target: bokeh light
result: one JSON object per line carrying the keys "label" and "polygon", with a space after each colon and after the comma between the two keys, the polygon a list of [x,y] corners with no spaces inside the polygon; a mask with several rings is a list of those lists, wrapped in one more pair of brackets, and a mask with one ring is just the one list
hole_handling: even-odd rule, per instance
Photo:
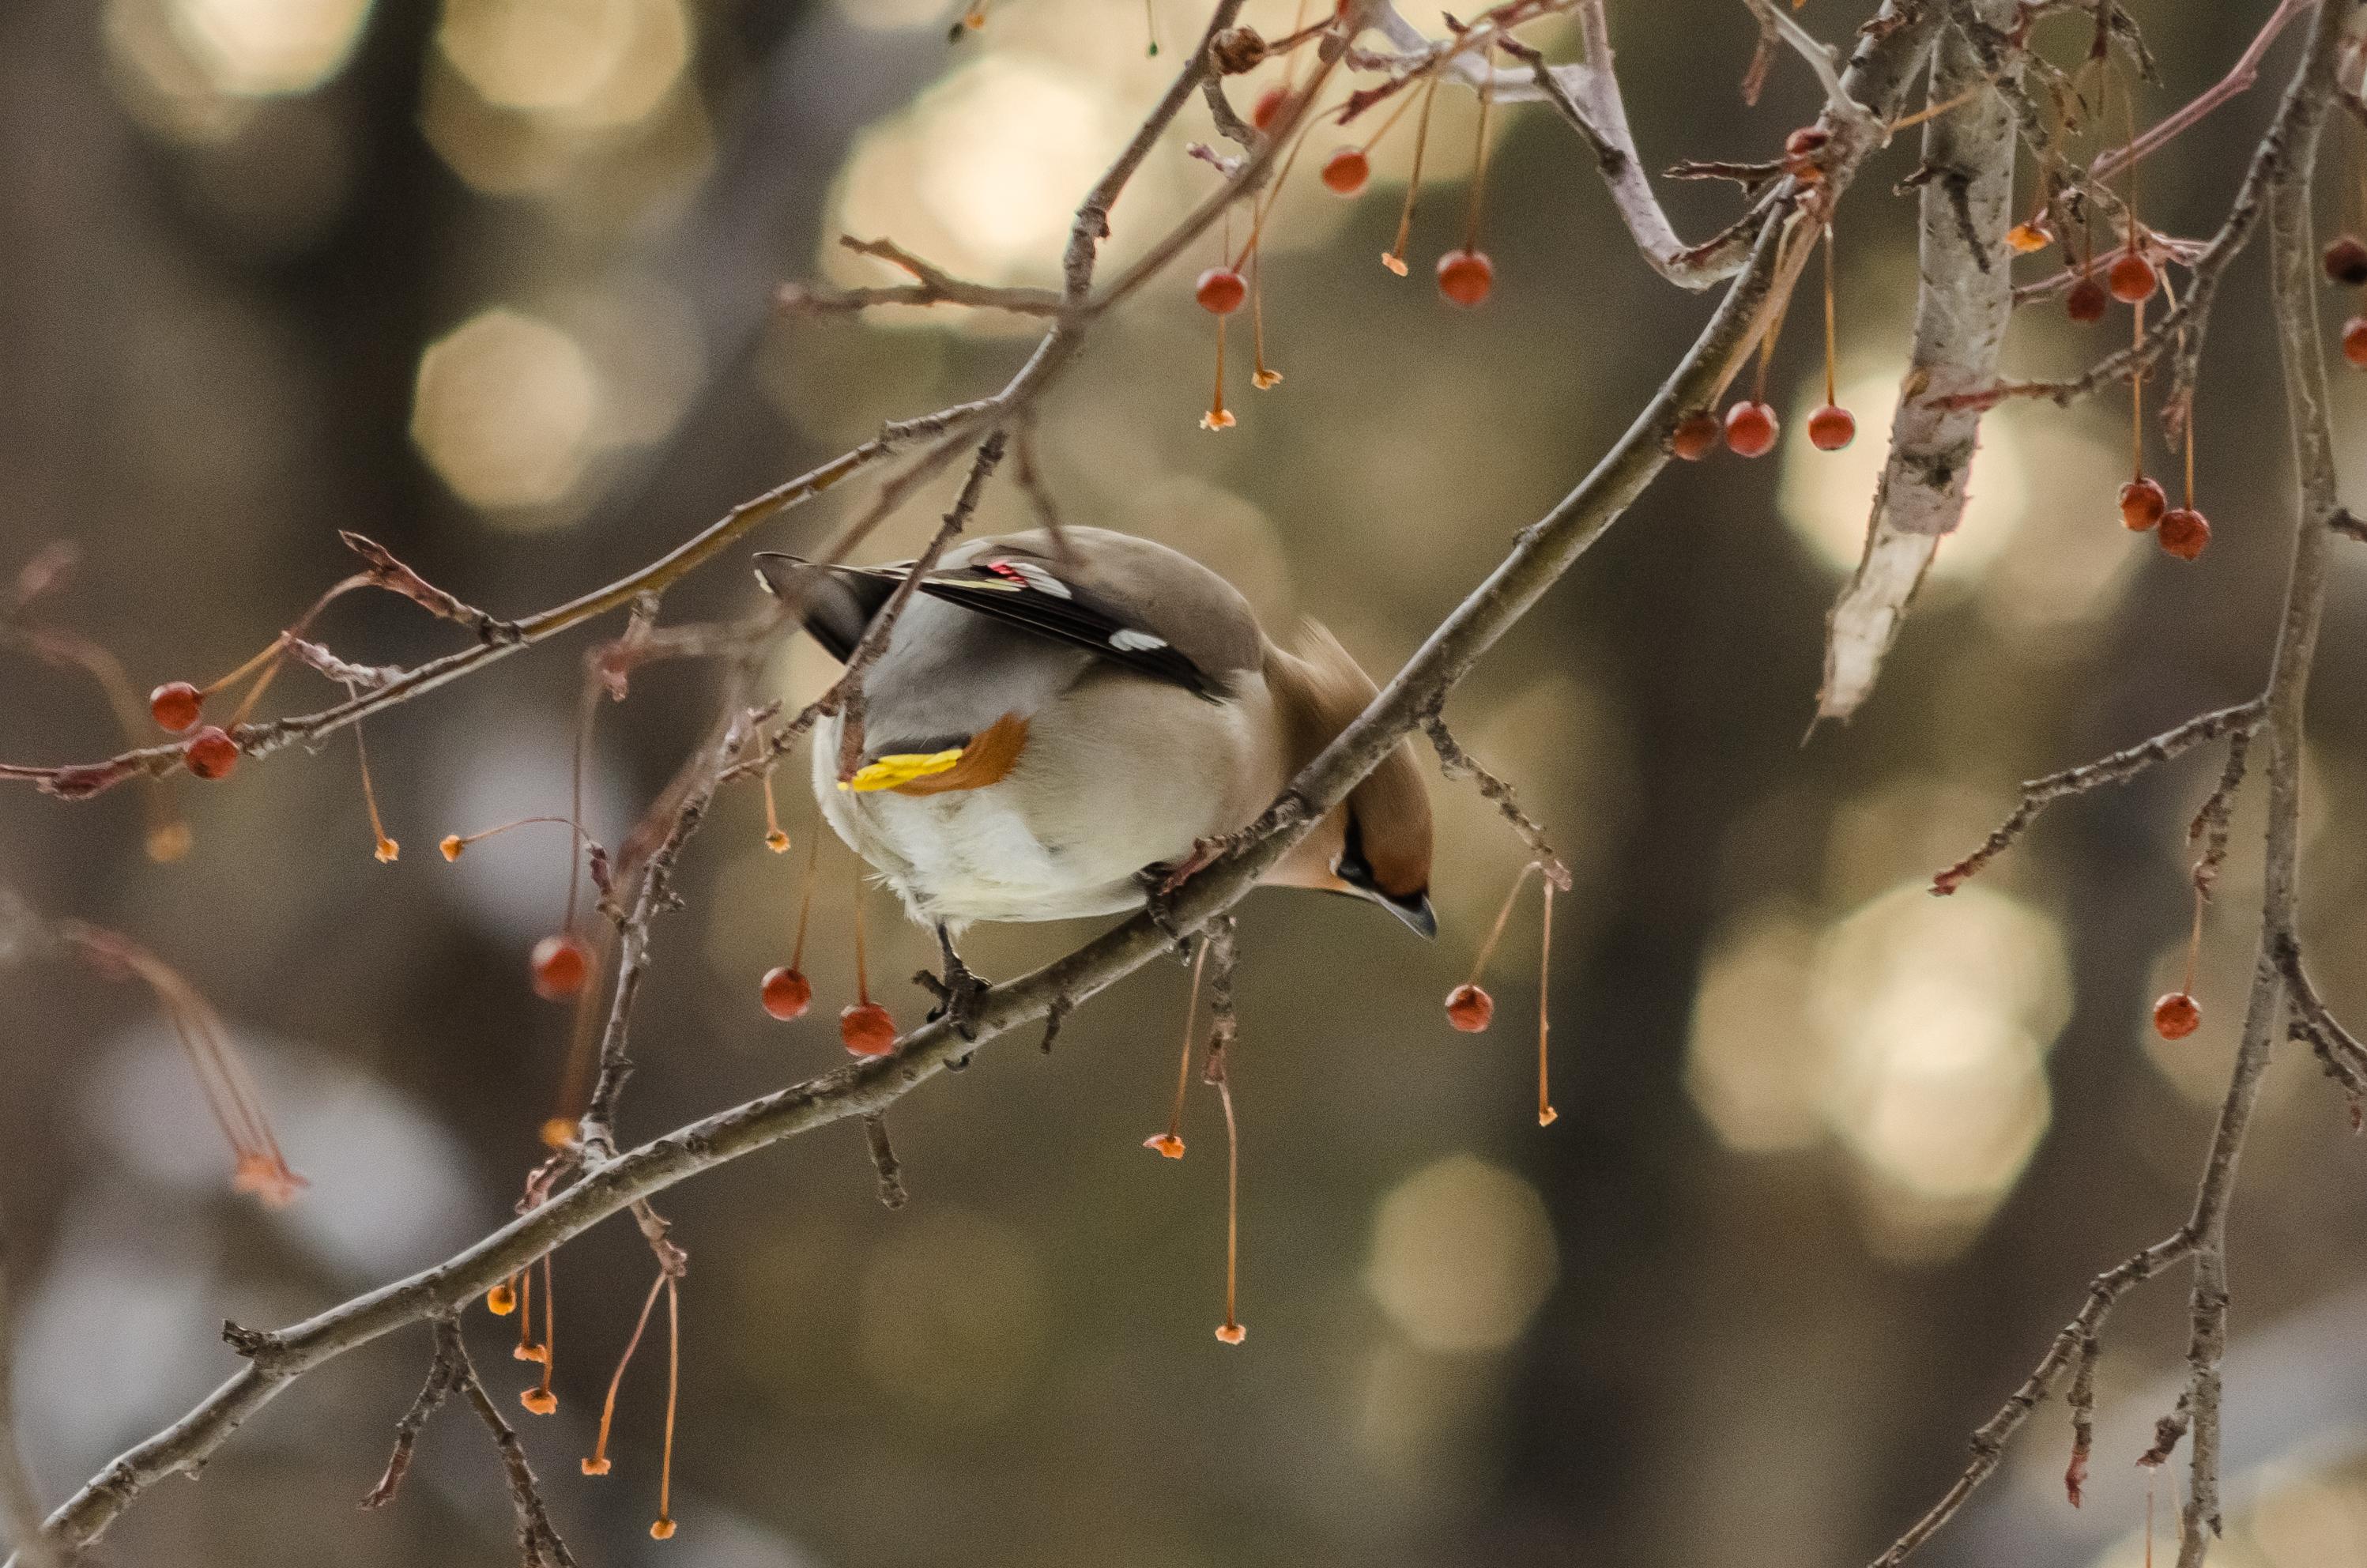
{"label": "bokeh light", "polygon": [[583,473],[601,403],[602,388],[592,362],[573,338],[550,324],[503,307],[480,313],[430,347],[420,358],[411,433],[425,459],[455,493],[476,506],[492,509],[545,507],[563,497]]}
{"label": "bokeh light", "polygon": [[1469,1153],[1460,1153],[1444,1158],[1405,1177],[1383,1198],[1376,1211],[1365,1274],[1366,1285],[1389,1319],[1414,1345],[1430,1350],[1468,1352],[1501,1349],[1520,1337],[1558,1276],[1557,1254],[1549,1216],[1536,1189],[1522,1177]]}

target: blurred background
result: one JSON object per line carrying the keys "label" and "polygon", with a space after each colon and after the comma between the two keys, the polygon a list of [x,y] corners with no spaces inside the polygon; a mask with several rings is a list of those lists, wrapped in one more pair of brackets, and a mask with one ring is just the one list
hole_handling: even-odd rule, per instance
{"label": "blurred background", "polygon": [[[1139,1142],[1164,1125],[1185,976],[1158,964],[1070,1020],[1051,1056],[1018,1037],[891,1118],[912,1201],[890,1213],[852,1124],[744,1160],[667,1196],[690,1254],[674,1510],[681,1532],[650,1541],[663,1378],[646,1351],[625,1385],[607,1479],[580,1477],[650,1259],[623,1222],[559,1258],[560,1411],[516,1413],[559,1520],[586,1563],[881,1568],[890,1564],[1847,1564],[1863,1561],[1959,1468],[1967,1435],[2081,1300],[2085,1281],[2181,1221],[2229,1059],[2258,901],[2259,790],[2203,931],[2203,1029],[2174,1045],[2146,1026],[2184,953],[2188,819],[2218,771],[2214,753],[2058,808],[1987,876],[1942,903],[1920,891],[2010,807],[2015,781],[2132,742],[2259,686],[2287,552],[2291,488],[2257,253],[2222,295],[2198,410],[2200,503],[2217,530],[2198,564],[2124,533],[2125,405],[2001,409],[1988,423],[1964,529],[1860,720],[1804,741],[1824,616],[1861,540],[1915,278],[1903,144],[1871,169],[1842,210],[1842,397],[1864,433],[1829,457],[1790,433],[1778,456],[1679,465],[1457,694],[1449,714],[1467,744],[1518,782],[1578,873],[1553,942],[1559,1118],[1535,1125],[1528,1034],[1537,996],[1535,903],[1523,903],[1489,974],[1494,1031],[1447,1028],[1439,998],[1464,976],[1523,851],[1484,801],[1440,789],[1442,937],[1433,947],[1368,908],[1277,892],[1245,904],[1244,1035],[1236,1065],[1244,1153],[1240,1350],[1210,1336],[1221,1318],[1223,1129],[1195,1089],[1179,1165]],[[891,281],[833,236],[886,237],[988,281],[1053,283],[1068,211],[1197,35],[1186,0],[994,0],[980,29],[946,0],[28,0],[0,8],[0,572],[69,539],[75,579],[40,607],[105,645],[140,688],[232,668],[350,568],[336,528],[357,528],[469,601],[519,615],[610,581],[728,507],[861,437],[1000,384],[1032,335],[957,312],[791,320],[772,296],[784,280]],[[17,1294],[20,1431],[51,1500],[230,1374],[219,1323],[282,1324],[443,1256],[504,1218],[538,1153],[572,1028],[525,960],[561,918],[561,835],[527,829],[446,865],[444,835],[565,810],[578,646],[540,651],[404,708],[369,730],[381,806],[404,853],[374,862],[346,738],[238,773],[74,806],[0,790],[0,882],[48,915],[119,929],[187,974],[224,1018],[311,1184],[293,1206],[263,1210],[228,1190],[227,1158],[153,999],[56,961],[0,970],[0,1189]],[[1495,298],[1477,314],[1440,302],[1422,268],[1457,240],[1474,158],[1474,106],[1442,97],[1411,280],[1376,267],[1412,152],[1402,126],[1364,199],[1312,179],[1320,132],[1265,232],[1266,392],[1250,389],[1237,322],[1229,399],[1240,427],[1197,429],[1213,368],[1190,278],[1213,239],[1101,327],[1039,438],[1046,481],[1069,518],[1164,540],[1225,571],[1270,623],[1325,619],[1376,674],[1390,670],[1625,426],[1710,303],[1660,283],[1629,248],[1579,141],[1546,112],[1493,116],[1484,244]],[[2227,1568],[2367,1562],[2367,1188],[2334,1091],[2290,1051],[2271,1078],[2244,1168],[2236,1231]],[[409,1490],[384,1514],[356,1513],[427,1361],[424,1333],[385,1339],[307,1379],[108,1536],[101,1560],[127,1564],[496,1564],[515,1559],[500,1475],[482,1431],[447,1413],[428,1432]],[[834,842],[807,955],[817,1006],[790,1026],[756,1006],[762,970],[785,961],[811,825],[798,768],[782,794],[797,852],[776,857],[754,793],[729,798],[688,857],[687,913],[661,926],[623,1132],[634,1140],[843,1061],[829,1017],[852,994],[853,862]],[[2068,1454],[2060,1403],[2034,1421],[1932,1564],[2135,1565],[2145,1482],[2131,1461],[2180,1369],[2183,1278],[2132,1298],[2112,1323],[2083,1510],[2056,1479]],[[2341,550],[2312,720],[2307,938],[2336,1006],[2367,1017],[2367,551]],[[1755,29],[1732,0],[1613,6],[1620,67],[1646,160],[1762,157],[1815,112],[1806,76],[1779,61],[1764,104],[1738,105]],[[709,712],[709,674],[657,666],[594,742],[591,831],[612,844],[673,769]],[[123,738],[85,675],[0,652],[0,757],[94,758]],[[2223,210],[2276,87],[2266,85],[2144,167],[2146,216],[2207,233]],[[2225,69],[2271,3],[2136,5],[2165,78],[2138,98],[2159,113]],[[1183,145],[1210,133],[1196,103],[1116,215],[1121,258],[1211,187]],[[388,596],[338,602],[319,632],[340,654],[407,663],[459,644]],[[2025,312],[2009,348],[2019,373],[2060,372],[2119,341],[2124,316],[2092,334]],[[903,977],[931,946],[869,893],[874,987],[905,1024],[924,1000]],[[1776,358],[1772,393],[1794,432],[1822,397],[1812,307]],[[1014,975],[1090,935],[1090,926],[980,929],[971,960]],[[867,496],[838,497],[766,526],[758,543],[798,550],[825,540]],[[731,564],[685,584],[669,619],[751,604]],[[1682,227],[1703,236],[1732,215],[1724,188],[1670,187]],[[875,542],[882,557],[923,538],[951,483],[916,502]],[[505,1401],[504,1325],[471,1314],[479,1361]],[[161,864],[142,851],[154,821],[187,821],[193,842]],[[266,699],[301,712],[337,695],[306,671]],[[979,527],[1028,527],[1017,489],[999,481]],[[1810,0],[1801,17],[1840,39],[1863,8]],[[810,692],[827,661],[786,650],[785,693]],[[2367,419],[2360,378],[2338,369],[2340,418]],[[2330,146],[2329,189],[2356,185],[2357,148]]]}

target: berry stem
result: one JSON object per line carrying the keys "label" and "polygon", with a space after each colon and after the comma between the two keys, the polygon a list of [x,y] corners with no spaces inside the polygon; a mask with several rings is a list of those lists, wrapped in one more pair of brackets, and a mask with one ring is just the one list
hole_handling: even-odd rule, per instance
{"label": "berry stem", "polygon": [[1828,222],[1823,232],[1824,268],[1825,384],[1825,403],[1828,407],[1838,404],[1836,382],[1836,317],[1834,238],[1832,225]]}
{"label": "berry stem", "polygon": [[663,1429],[659,1509],[651,1532],[655,1539],[666,1539],[674,1532],[670,1511],[670,1478],[678,1399],[679,1371],[679,1320],[678,1286],[673,1275],[663,1275],[669,1314],[669,1356],[667,1402]]}
{"label": "berry stem", "polygon": [[638,1349],[660,1291],[668,1278],[663,1269],[653,1280],[606,1392],[599,1422],[594,1455],[583,1463],[583,1473],[590,1475],[606,1474],[610,1467],[606,1452],[622,1378]]}
{"label": "berry stem", "polygon": [[1239,1143],[1236,1116],[1229,1087],[1229,1072],[1221,1072],[1216,1080],[1226,1123],[1228,1144],[1228,1205],[1225,1320],[1217,1336],[1229,1343],[1239,1343],[1244,1333],[1237,1315],[1239,1205]]}
{"label": "berry stem", "polygon": [[1462,248],[1467,252],[1476,250],[1484,197],[1487,172],[1488,128],[1492,95],[1491,87],[1483,85],[1479,93],[1475,145],[1475,163]]}
{"label": "berry stem", "polygon": [[790,846],[789,837],[780,825],[775,794],[773,770],[769,767],[760,774],[766,823],[765,844],[776,853],[787,850]]}
{"label": "berry stem", "polygon": [[868,995],[866,935],[859,862],[851,870],[853,892],[855,945],[858,988],[858,1005],[868,1006],[871,1000]]}
{"label": "berry stem", "polygon": [[818,830],[810,835],[809,860],[805,869],[798,922],[789,968],[802,971],[802,954],[806,939],[813,897],[820,841],[820,834]]}
{"label": "berry stem", "polygon": [[1383,256],[1384,265],[1402,278],[1407,271],[1404,256],[1417,204],[1429,123],[1438,84],[1438,78],[1433,74],[1426,84],[1417,121],[1417,142],[1400,220],[1392,247]]}
{"label": "berry stem", "polygon": [[382,863],[391,863],[399,857],[399,846],[384,830],[377,801],[361,723],[357,721],[353,726],[368,821],[375,840],[374,850],[376,858]]}
{"label": "berry stem", "polygon": [[1507,892],[1487,937],[1481,946],[1475,960],[1467,984],[1478,984],[1501,939],[1514,904],[1529,875],[1539,869],[1538,862],[1531,861],[1521,869]]}
{"label": "berry stem", "polygon": [[1175,1151],[1170,1157],[1179,1157],[1184,1143],[1180,1138],[1180,1122],[1189,1079],[1189,1066],[1196,1018],[1196,1006],[1207,949],[1207,941],[1204,937],[1195,955],[1187,999],[1187,1011],[1182,1043],[1177,1085],[1169,1124],[1162,1140],[1154,1140],[1153,1144],[1163,1152]]}
{"label": "berry stem", "polygon": [[1537,1116],[1540,1127],[1551,1125],[1558,1117],[1550,1101],[1548,1063],[1550,956],[1553,903],[1555,885],[1551,876],[1542,880],[1543,905],[1538,1010]]}
{"label": "berry stem", "polygon": [[546,1406],[553,1400],[552,1384],[555,1364],[555,1290],[552,1254],[545,1253],[541,1260],[544,1331],[540,1347],[542,1373],[538,1392],[541,1398],[537,1402]]}
{"label": "berry stem", "polygon": [[[598,686],[595,678],[587,677],[579,702],[579,710],[571,770],[571,792],[569,819],[575,826],[579,841],[583,836],[584,779],[593,727],[597,710]],[[563,929],[572,931],[575,926],[583,858],[571,846],[570,869]]]}
{"label": "berry stem", "polygon": [[[2146,371],[2143,364],[2135,367],[2131,378],[2132,398],[2132,465],[2135,478],[2143,478],[2143,391]],[[2134,342],[2141,347],[2145,334],[2145,302],[2139,301],[2133,309],[2133,325]]]}

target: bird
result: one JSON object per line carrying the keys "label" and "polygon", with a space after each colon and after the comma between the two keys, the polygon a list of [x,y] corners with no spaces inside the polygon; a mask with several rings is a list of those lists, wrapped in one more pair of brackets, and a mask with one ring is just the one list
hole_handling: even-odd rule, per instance
{"label": "bird", "polygon": [[[1334,636],[1309,619],[1286,649],[1267,635],[1240,591],[1203,563],[1159,543],[1104,528],[1075,526],[977,539],[949,550],[922,580],[861,679],[863,725],[857,767],[841,778],[844,712],[817,724],[811,781],[824,821],[938,937],[952,969],[954,938],[974,922],[1029,922],[1131,913],[1152,902],[1162,875],[1193,868],[1267,809],[1292,778],[1366,707],[1377,688]],[[1378,904],[1426,938],[1437,933],[1429,891],[1433,831],[1427,790],[1410,742],[1400,744],[1262,879],[1267,883],[1346,894]],[[914,562],[849,568],[764,551],[755,574],[828,653],[844,664]]]}

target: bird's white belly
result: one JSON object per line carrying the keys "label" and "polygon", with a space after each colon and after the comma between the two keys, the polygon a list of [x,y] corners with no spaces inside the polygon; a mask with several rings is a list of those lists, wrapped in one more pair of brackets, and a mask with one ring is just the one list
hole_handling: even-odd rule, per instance
{"label": "bird's white belly", "polygon": [[1150,863],[1181,861],[1200,840],[1246,824],[1281,786],[1278,767],[1246,763],[1251,729],[1263,716],[1263,689],[1240,703],[1209,703],[1175,688],[1108,686],[1074,691],[1033,722],[1026,744],[1009,776],[984,788],[924,795],[841,791],[835,787],[836,722],[823,725],[815,739],[814,784],[825,815],[840,836],[897,890],[917,918],[957,925],[977,921],[1035,921],[1104,915],[1139,908],[1145,895],[1136,874]]}

